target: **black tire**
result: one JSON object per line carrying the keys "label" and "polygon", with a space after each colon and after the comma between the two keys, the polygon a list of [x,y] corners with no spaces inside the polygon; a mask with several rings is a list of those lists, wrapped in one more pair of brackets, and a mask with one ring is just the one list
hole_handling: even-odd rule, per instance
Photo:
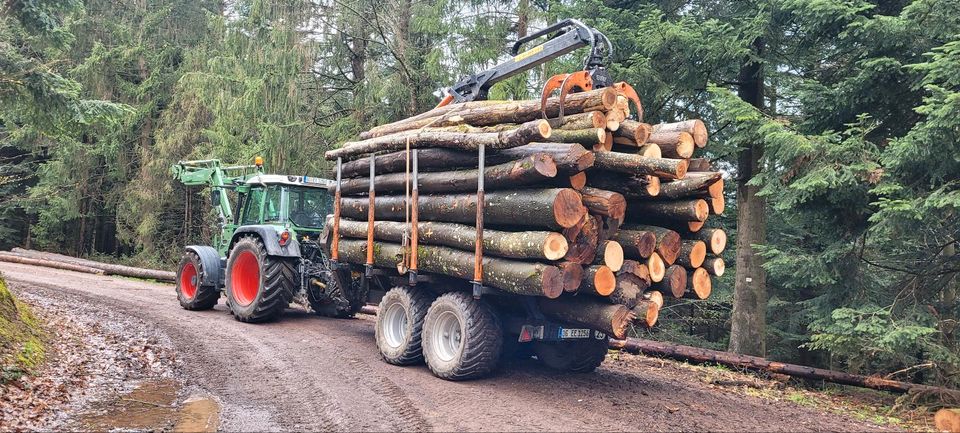
{"label": "black tire", "polygon": [[597,339],[592,338],[583,340],[551,342],[535,342],[534,347],[534,352],[538,359],[548,367],[559,371],[579,373],[587,373],[593,371],[602,364],[608,351],[608,338]]}
{"label": "black tire", "polygon": [[[480,377],[495,369],[499,360],[503,342],[503,334],[500,321],[494,310],[485,302],[478,300],[463,292],[451,292],[438,297],[431,305],[424,320],[422,348],[426,364],[436,376],[449,380],[466,380]],[[444,332],[443,329],[449,329],[454,332]],[[457,332],[461,338],[456,338]]]}
{"label": "black tire", "polygon": [[[381,300],[375,327],[376,342],[381,356],[386,362],[395,365],[411,365],[423,362],[422,341],[422,331],[425,317],[431,305],[432,298],[422,290],[405,287],[395,287],[387,292]],[[398,326],[396,320],[403,320],[403,324]]]}
{"label": "black tire", "polygon": [[278,318],[289,305],[299,284],[298,265],[296,259],[268,256],[261,240],[257,236],[249,235],[238,240],[231,251],[226,267],[226,288],[228,303],[236,320],[253,323],[274,320]]}
{"label": "black tire", "polygon": [[207,310],[212,309],[218,302],[220,293],[214,285],[200,285],[200,277],[204,271],[201,260],[196,254],[191,251],[186,251],[183,255],[178,267],[176,285],[176,291],[179,303],[184,309],[196,311]]}

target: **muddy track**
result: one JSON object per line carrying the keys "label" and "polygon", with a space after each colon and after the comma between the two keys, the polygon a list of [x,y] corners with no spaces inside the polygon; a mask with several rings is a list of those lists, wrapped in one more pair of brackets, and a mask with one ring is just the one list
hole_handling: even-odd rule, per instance
{"label": "muddy track", "polygon": [[424,366],[399,367],[386,364],[378,358],[371,318],[344,320],[322,318],[291,308],[279,322],[258,325],[235,322],[221,302],[214,311],[192,312],[180,309],[172,286],[0,262],[0,269],[14,290],[51,298],[67,296],[152,323],[175,343],[188,385],[217,396],[222,405],[221,430],[278,430],[505,431],[684,430],[753,431],[883,431],[880,427],[790,403],[744,396],[734,392],[708,387],[677,369],[623,354],[610,360],[594,374],[562,375],[543,370],[534,360],[513,363],[487,379],[461,383],[447,382],[434,378]]}

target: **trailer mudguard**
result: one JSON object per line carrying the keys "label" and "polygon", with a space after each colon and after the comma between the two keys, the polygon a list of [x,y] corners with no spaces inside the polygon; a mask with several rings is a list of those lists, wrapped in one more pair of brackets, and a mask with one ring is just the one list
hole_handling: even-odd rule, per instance
{"label": "trailer mudguard", "polygon": [[223,287],[224,279],[224,264],[217,250],[210,246],[196,245],[185,246],[185,250],[195,253],[199,257],[203,271],[200,277],[200,286],[213,286],[218,288]]}
{"label": "trailer mudguard", "polygon": [[292,237],[288,240],[286,245],[281,246],[279,242],[279,235],[275,226],[267,225],[245,225],[237,228],[231,240],[231,247],[242,236],[246,234],[255,234],[259,236],[263,243],[268,255],[272,256],[287,257],[301,257],[299,242]]}

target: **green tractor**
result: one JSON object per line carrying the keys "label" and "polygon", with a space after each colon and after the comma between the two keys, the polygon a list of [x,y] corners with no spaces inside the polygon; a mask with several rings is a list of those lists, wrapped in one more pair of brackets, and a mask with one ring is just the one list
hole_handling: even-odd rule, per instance
{"label": "green tractor", "polygon": [[262,322],[279,318],[298,292],[303,291],[315,312],[325,316],[348,317],[359,311],[366,301],[365,296],[353,287],[349,273],[337,272],[330,268],[322,242],[326,215],[332,212],[332,197],[328,189],[334,183],[330,180],[306,176],[264,174],[262,160],[258,157],[255,165],[223,166],[219,160],[182,161],[172,166],[171,171],[175,179],[188,186],[202,186],[210,188],[211,202],[218,215],[219,223],[210,245],[187,245],[178,268],[176,290],[181,307],[190,310],[207,310],[216,306],[222,292],[226,293],[227,305],[236,319],[245,322]]}

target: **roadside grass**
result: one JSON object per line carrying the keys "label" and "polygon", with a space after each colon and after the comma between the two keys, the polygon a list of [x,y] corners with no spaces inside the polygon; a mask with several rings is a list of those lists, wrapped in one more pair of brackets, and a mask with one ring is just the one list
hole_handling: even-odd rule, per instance
{"label": "roadside grass", "polygon": [[42,363],[45,358],[44,333],[40,324],[28,306],[16,299],[7,287],[2,275],[0,273],[0,384],[15,380],[32,371]]}

